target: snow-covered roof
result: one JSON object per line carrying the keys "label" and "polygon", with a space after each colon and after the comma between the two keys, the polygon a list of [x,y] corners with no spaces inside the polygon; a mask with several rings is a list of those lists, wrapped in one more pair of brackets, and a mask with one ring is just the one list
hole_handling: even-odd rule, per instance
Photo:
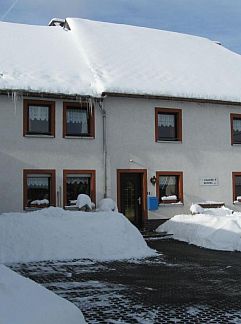
{"label": "snow-covered roof", "polygon": [[206,38],[147,28],[93,21],[75,18],[66,18],[70,30],[66,30],[59,27],[49,27],[20,25],[8,23],[0,23],[0,49],[1,53],[0,70],[0,89],[19,89],[45,92],[99,96],[104,92],[110,93],[163,96],[241,102],[241,56]]}
{"label": "snow-covered roof", "polygon": [[76,49],[76,44],[73,38],[73,34],[60,27],[37,26],[0,22],[0,89],[9,89],[42,92],[87,95],[95,96],[95,89],[92,83],[93,78],[91,71],[85,61],[85,54],[80,48]]}

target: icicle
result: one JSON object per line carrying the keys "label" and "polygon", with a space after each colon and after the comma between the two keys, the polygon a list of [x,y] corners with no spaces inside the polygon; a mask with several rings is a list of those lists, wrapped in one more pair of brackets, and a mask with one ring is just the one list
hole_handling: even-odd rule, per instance
{"label": "icicle", "polygon": [[11,95],[12,96],[12,100],[14,104],[14,112],[16,116],[17,113],[17,104],[18,100],[20,97],[20,96],[17,91],[13,91]]}

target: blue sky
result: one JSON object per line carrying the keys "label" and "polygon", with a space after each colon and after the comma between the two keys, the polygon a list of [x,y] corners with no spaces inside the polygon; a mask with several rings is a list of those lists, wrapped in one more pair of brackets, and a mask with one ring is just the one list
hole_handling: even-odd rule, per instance
{"label": "blue sky", "polygon": [[51,18],[56,17],[64,18],[69,17],[78,17],[120,23],[151,27],[203,36],[220,41],[225,46],[241,54],[241,0],[0,0],[0,20],[22,23],[47,25]]}

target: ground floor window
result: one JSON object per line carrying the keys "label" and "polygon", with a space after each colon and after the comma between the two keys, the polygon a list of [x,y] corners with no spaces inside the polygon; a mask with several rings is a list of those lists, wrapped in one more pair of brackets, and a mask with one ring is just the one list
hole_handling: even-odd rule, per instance
{"label": "ground floor window", "polygon": [[241,202],[241,172],[233,172],[233,201],[237,201]]}
{"label": "ground floor window", "polygon": [[95,202],[95,171],[93,170],[64,170],[63,177],[64,181],[63,186],[64,184],[64,206],[68,206],[75,205],[76,203],[77,198],[79,194],[86,194],[90,197],[93,202]]}
{"label": "ground floor window", "polygon": [[183,173],[181,172],[166,172],[158,171],[156,174],[156,188],[157,194],[159,201],[159,203],[174,203],[183,202]]}
{"label": "ground floor window", "polygon": [[55,206],[56,202],[55,183],[55,170],[41,170],[24,170],[23,177],[24,175],[24,208],[42,208],[51,206]]}

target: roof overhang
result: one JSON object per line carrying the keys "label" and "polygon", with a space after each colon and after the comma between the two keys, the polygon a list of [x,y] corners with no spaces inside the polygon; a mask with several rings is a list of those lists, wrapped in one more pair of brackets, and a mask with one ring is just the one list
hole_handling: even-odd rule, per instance
{"label": "roof overhang", "polygon": [[208,104],[212,104],[227,105],[241,106],[241,102],[235,101],[215,100],[215,99],[195,98],[180,97],[159,95],[161,96],[155,95],[150,95],[146,94],[146,95],[122,93],[110,92],[103,92],[102,94],[103,98],[104,96],[115,97],[137,98],[148,99],[152,99],[163,100],[172,101],[191,102]]}

